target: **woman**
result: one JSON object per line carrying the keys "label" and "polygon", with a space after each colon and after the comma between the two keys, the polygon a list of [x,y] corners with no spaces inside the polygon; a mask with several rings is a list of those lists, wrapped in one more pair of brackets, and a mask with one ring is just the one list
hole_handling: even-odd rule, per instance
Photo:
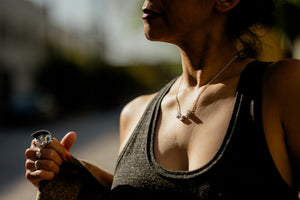
{"label": "woman", "polygon": [[[102,178],[102,184],[111,189],[110,196],[114,199],[125,198],[144,199],[161,198],[187,199],[297,199],[300,167],[300,148],[298,144],[300,140],[300,91],[300,62],[296,60],[284,60],[274,63],[263,63],[255,60],[259,43],[254,33],[249,30],[250,26],[260,24],[267,25],[271,23],[274,3],[270,0],[146,0],[143,6],[143,18],[145,35],[149,40],[166,42],[179,46],[182,62],[182,75],[168,84],[158,93],[139,97],[131,102],[123,109],[120,119],[120,153],[114,176],[99,169],[98,173]],[[35,162],[37,149],[34,143],[26,152],[26,178],[39,188],[40,181],[53,179],[59,172],[63,161],[71,160],[69,151],[77,135],[71,131],[61,142],[54,140],[41,150],[42,158]],[[241,49],[236,48],[238,42],[243,45]]]}

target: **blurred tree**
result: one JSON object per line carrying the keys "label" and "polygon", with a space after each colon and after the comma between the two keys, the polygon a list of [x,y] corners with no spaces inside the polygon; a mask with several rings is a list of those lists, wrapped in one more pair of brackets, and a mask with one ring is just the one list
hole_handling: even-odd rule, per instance
{"label": "blurred tree", "polygon": [[300,25],[299,27],[300,21],[300,0],[278,0],[279,2],[278,7],[276,11],[276,18],[277,26],[282,32],[286,34],[291,41],[293,43],[296,38],[300,35]]}

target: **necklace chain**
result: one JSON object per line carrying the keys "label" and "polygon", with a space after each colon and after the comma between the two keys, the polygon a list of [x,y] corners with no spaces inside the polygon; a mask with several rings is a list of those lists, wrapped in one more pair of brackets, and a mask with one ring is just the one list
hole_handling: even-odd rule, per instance
{"label": "necklace chain", "polygon": [[187,110],[186,110],[185,114],[182,114],[181,109],[181,107],[178,96],[182,81],[182,76],[178,87],[177,90],[176,94],[177,112],[176,118],[183,122],[184,121],[190,118],[197,108],[197,104],[200,98],[203,93],[208,87],[211,83],[212,83],[228,68],[238,57],[238,55],[236,55],[219,71],[216,75],[203,86],[199,92],[199,93],[193,104],[192,108]]}

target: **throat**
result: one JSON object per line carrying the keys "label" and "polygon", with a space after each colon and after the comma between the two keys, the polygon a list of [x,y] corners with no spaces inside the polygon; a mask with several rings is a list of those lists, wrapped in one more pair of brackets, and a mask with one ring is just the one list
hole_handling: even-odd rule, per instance
{"label": "throat", "polygon": [[238,57],[238,55],[236,55],[223,67],[210,79],[204,85],[204,86],[199,89],[199,92],[195,99],[195,100],[191,108],[185,111],[187,112],[183,113],[182,112],[181,107],[178,95],[181,87],[183,77],[182,75],[177,89],[176,95],[177,111],[176,119],[177,117],[181,122],[185,123],[189,123],[189,121],[193,118],[191,117],[195,117],[195,110],[196,112],[198,102],[201,96],[210,85],[220,77],[223,73]]}

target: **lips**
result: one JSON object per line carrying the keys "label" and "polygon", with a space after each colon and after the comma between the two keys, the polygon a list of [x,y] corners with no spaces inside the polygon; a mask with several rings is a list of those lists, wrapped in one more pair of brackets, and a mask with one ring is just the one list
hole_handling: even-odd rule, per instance
{"label": "lips", "polygon": [[142,18],[145,20],[148,20],[157,18],[161,16],[162,15],[152,10],[148,9],[143,9],[143,11],[144,13]]}

